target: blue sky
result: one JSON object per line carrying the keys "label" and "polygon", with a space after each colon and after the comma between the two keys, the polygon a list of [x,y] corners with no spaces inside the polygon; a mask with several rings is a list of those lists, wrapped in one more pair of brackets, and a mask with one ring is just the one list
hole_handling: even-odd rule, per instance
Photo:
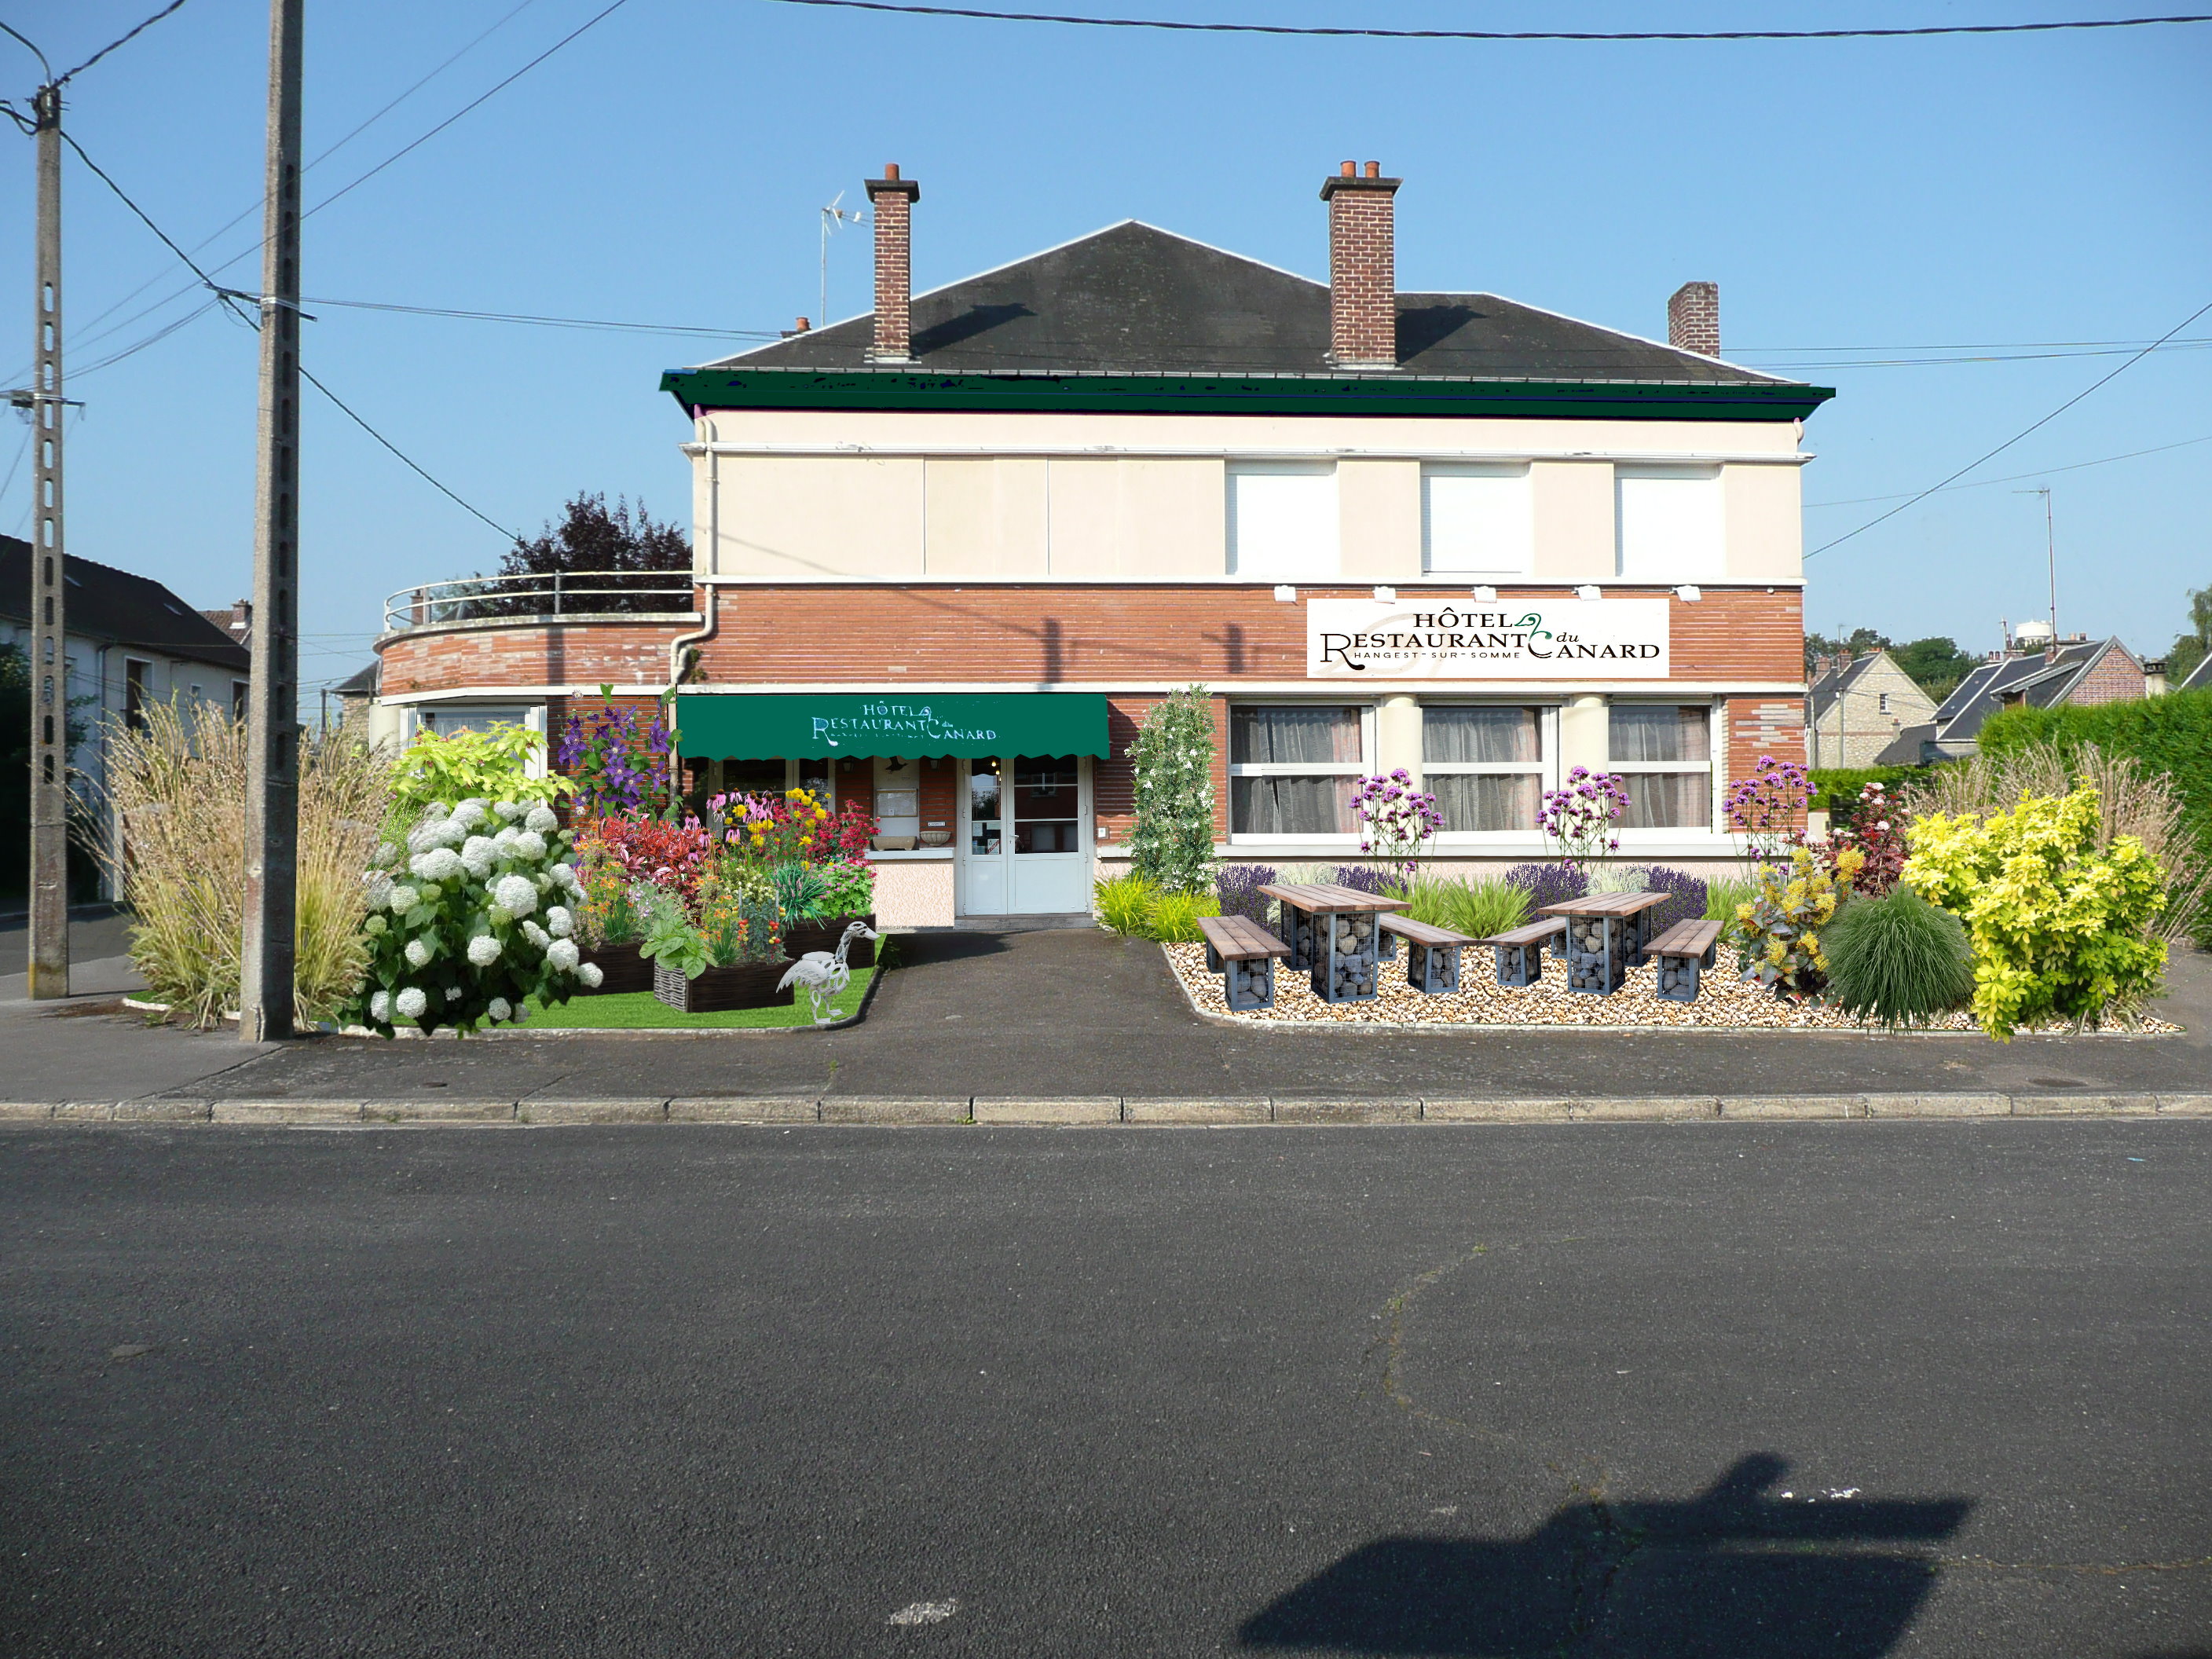
{"label": "blue sky", "polygon": [[[1347,155],[1398,174],[1401,286],[1486,289],[1617,327],[1662,335],[1665,296],[1689,277],[1721,283],[1726,354],[1839,388],[1808,428],[1807,546],[1820,546],[1994,447],[2124,360],[2113,355],[1814,370],[1835,347],[1878,359],[1954,356],[1923,348],[2150,341],[2212,299],[2212,26],[2020,37],[1821,43],[1460,45],[1194,36],[836,13],[750,0],[631,0],[586,35],[307,222],[304,290],[319,298],[767,331],[817,309],[817,208],[893,159],[920,180],[915,281],[929,287],[1132,216],[1297,270],[1326,274],[1321,178]],[[1810,625],[1952,635],[1975,650],[2046,604],[2041,503],[2019,491],[2048,482],[2057,507],[2061,623],[2162,651],[2182,619],[2184,589],[2212,582],[2212,441],[2069,471],[2075,464],[2212,436],[2212,346],[2158,352],[1976,474],[2021,480],[1945,492],[1811,562]],[[156,576],[204,606],[250,587],[255,352],[247,331],[209,313],[108,368],[91,367],[200,307],[189,274],[72,158],[65,186],[71,392],[88,405],[69,434],[70,550]],[[642,497],[661,518],[687,518],[686,422],[655,386],[660,370],[734,349],[683,337],[512,326],[309,305],[306,362],[401,448],[495,522],[534,532],[578,488]],[[73,83],[70,130],[165,228],[190,247],[245,212],[201,257],[217,264],[257,242],[267,27],[263,0],[195,0]],[[311,205],[416,138],[599,9],[606,0],[308,0],[307,149],[316,155],[487,29],[481,42],[307,175]],[[310,392],[305,423],[303,681],[337,679],[363,660],[387,589],[495,565],[502,539],[408,471]],[[1773,27],[1772,5],[1464,0],[1122,0],[1098,9],[1224,20],[1492,27]],[[1820,0],[1787,9],[1791,27],[2124,15],[2095,0]],[[151,0],[0,0],[0,16],[72,64],[155,9]],[[0,371],[20,377],[30,343],[32,146],[19,140],[1,172],[0,295],[19,295],[22,339]],[[832,248],[830,315],[866,306],[866,231]],[[21,102],[37,79],[30,55],[0,39],[0,88]],[[27,463],[0,493],[0,530],[21,533],[30,507]],[[0,424],[0,470],[25,434]],[[253,258],[223,276],[253,287]]]}

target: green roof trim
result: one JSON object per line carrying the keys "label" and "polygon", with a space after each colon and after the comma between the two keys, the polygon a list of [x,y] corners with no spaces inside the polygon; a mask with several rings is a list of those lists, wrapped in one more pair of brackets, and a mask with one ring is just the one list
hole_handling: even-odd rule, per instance
{"label": "green roof trim", "polygon": [[1228,376],[1094,374],[935,374],[907,369],[823,370],[817,368],[719,368],[668,371],[659,384],[684,410],[750,409],[1085,412],[1759,421],[1801,420],[1835,394],[1833,389],[1793,383],[1481,380],[1462,378],[1351,374]]}

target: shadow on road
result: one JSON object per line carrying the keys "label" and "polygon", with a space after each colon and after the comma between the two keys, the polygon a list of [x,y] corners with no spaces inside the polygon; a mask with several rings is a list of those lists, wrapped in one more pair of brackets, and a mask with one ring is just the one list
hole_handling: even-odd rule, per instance
{"label": "shadow on road", "polygon": [[1249,1619],[1238,1633],[1245,1647],[1421,1656],[1500,1656],[1590,1650],[1643,1659],[1717,1656],[1744,1659],[1820,1655],[1825,1659],[1869,1659],[1889,1652],[1909,1627],[1935,1578],[1934,1561],[1908,1547],[1952,1537],[1972,1507],[1968,1498],[1784,1498],[1772,1491],[1790,1467],[1780,1456],[1747,1455],[1708,1491],[1684,1502],[1580,1503],[1560,1509],[1537,1531],[1516,1540],[1394,1536],[1361,1547]]}

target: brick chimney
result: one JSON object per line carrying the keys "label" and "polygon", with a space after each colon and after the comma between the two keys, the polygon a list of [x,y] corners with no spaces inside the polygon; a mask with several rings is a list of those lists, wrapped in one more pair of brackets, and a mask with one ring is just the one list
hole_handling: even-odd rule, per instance
{"label": "brick chimney", "polygon": [[1394,199],[1401,179],[1380,177],[1379,162],[1368,161],[1363,177],[1349,160],[1322,186],[1321,196],[1329,205],[1331,343],[1328,361],[1339,368],[1389,369],[1397,368]]}
{"label": "brick chimney", "polygon": [[911,361],[911,209],[919,198],[919,183],[901,179],[898,164],[887,164],[884,178],[866,180],[866,189],[872,208],[875,230],[873,342],[868,355],[876,362],[901,362]]}
{"label": "brick chimney", "polygon": [[1668,344],[1677,349],[1717,358],[1721,354],[1717,283],[1707,281],[1686,282],[1669,299],[1668,306]]}

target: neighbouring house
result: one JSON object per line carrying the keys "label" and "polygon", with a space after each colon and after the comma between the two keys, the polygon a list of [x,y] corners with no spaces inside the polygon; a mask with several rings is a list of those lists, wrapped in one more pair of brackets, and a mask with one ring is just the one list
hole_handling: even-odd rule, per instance
{"label": "neighbouring house", "polygon": [[[136,725],[151,703],[176,700],[242,717],[250,681],[250,656],[242,644],[157,580],[70,555],[64,561],[67,696],[73,720],[82,724],[88,736],[70,757],[76,799],[88,807],[103,798],[106,779],[101,728],[105,720]],[[0,644],[12,644],[28,654],[33,643],[31,543],[0,535]]]}
{"label": "neighbouring house", "polygon": [[1978,731],[1990,714],[2014,707],[2049,708],[2142,699],[2150,693],[2143,664],[2115,636],[2093,641],[2081,635],[2050,639],[2047,628],[2024,644],[2017,639],[1969,673],[1935,711],[1932,720],[1906,726],[1875,763],[1914,765],[1964,757],[1977,752]]}
{"label": "neighbouring house", "polygon": [[2208,654],[2198,662],[2190,673],[2171,689],[2176,690],[2212,690],[2212,654]]}
{"label": "neighbouring house", "polygon": [[1398,180],[1349,165],[1322,184],[1330,273],[1324,283],[1133,221],[917,295],[908,279],[920,186],[892,168],[870,182],[876,248],[874,311],[662,379],[691,426],[696,568],[654,613],[595,614],[435,581],[392,596],[380,640],[380,705],[403,729],[502,715],[550,727],[605,682],[623,699],[675,693],[686,778],[697,789],[813,787],[879,815],[879,911],[902,925],[1085,915],[1094,880],[1126,860],[1134,799],[1127,744],[1163,694],[1196,683],[1213,699],[1217,835],[1224,859],[1277,865],[1358,860],[1357,780],[1402,767],[1439,796],[1446,823],[1432,856],[1450,867],[1496,866],[1542,854],[1539,799],[1577,764],[1624,774],[1635,806],[1620,826],[1623,858],[1693,863],[1733,857],[1722,798],[1766,755],[1805,757],[1800,512],[1802,422],[1832,392],[1722,361],[1717,286],[1692,282],[1672,296],[1666,343],[1480,291],[1399,292],[1393,255]]}
{"label": "neighbouring house", "polygon": [[1932,721],[1937,705],[1899,665],[1885,649],[1869,655],[1816,658],[1808,694],[1810,762],[1815,768],[1856,768],[1877,764],[1876,757],[1888,750],[1906,726]]}
{"label": "neighbouring house", "polygon": [[337,704],[341,720],[359,714],[365,716],[373,726],[378,722],[375,713],[380,659],[376,659],[329,688],[329,695]]}

